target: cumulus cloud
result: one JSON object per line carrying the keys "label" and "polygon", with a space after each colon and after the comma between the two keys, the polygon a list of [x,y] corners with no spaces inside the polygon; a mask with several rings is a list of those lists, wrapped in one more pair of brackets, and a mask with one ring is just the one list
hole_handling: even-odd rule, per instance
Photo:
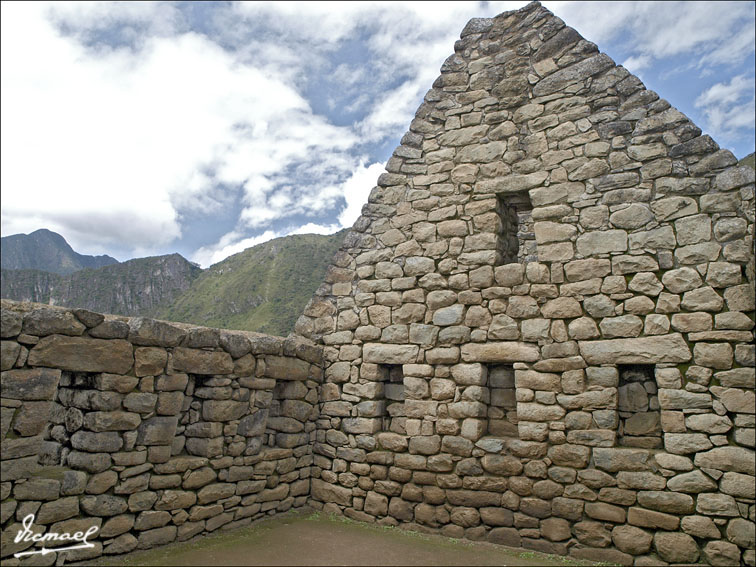
{"label": "cumulus cloud", "polygon": [[[2,3],[2,231],[4,235],[46,227],[64,234],[78,251],[100,254],[118,247],[132,255],[168,252],[192,231],[201,231],[203,214],[222,218],[225,224],[199,243],[193,258],[205,266],[267,239],[294,233],[333,231],[353,224],[383,168],[387,149],[397,144],[468,18],[489,16],[527,4],[523,2],[417,2],[300,2],[176,3],[170,2]],[[732,62],[752,51],[753,4],[689,3],[678,5],[639,3],[545,3],[592,41],[623,37],[632,47],[624,64],[634,71],[647,70],[660,58],[694,51],[701,67]],[[722,95],[699,103],[703,112],[724,130],[737,129],[743,120],[736,110],[749,102],[742,96],[726,102]]]}
{"label": "cumulus cloud", "polygon": [[707,119],[710,133],[715,137],[728,141],[738,138],[741,131],[745,129],[753,130],[754,123],[756,123],[756,99],[754,95],[754,76],[738,75],[728,82],[714,84],[699,95],[695,101],[695,106],[702,110]]}
{"label": "cumulus cloud", "polygon": [[664,58],[686,53],[698,54],[699,66],[739,63],[748,54],[753,52],[754,4],[750,2],[665,2],[544,2],[547,7],[568,22],[589,40],[601,44],[624,36],[625,45],[638,56],[642,55],[651,58]]}
{"label": "cumulus cloud", "polygon": [[385,168],[385,164],[379,163],[374,163],[367,167],[361,162],[358,168],[353,172],[351,176],[343,185],[343,195],[346,202],[346,206],[339,214],[338,219],[340,227],[351,227],[360,215],[362,206],[367,203],[368,197],[378,178]]}
{"label": "cumulus cloud", "polygon": [[[216,243],[200,248],[191,258],[203,267],[207,267],[247,248],[264,242],[271,239],[290,235],[305,234],[332,234],[342,229],[351,227],[360,215],[362,207],[367,201],[369,195],[378,177],[384,171],[385,163],[374,163],[368,166],[360,162],[352,175],[338,187],[332,188],[332,192],[342,197],[346,204],[339,214],[336,223],[319,223],[309,222],[299,226],[291,226],[279,231],[267,230],[261,234],[253,237],[245,237],[243,232],[235,230],[223,235]],[[253,223],[258,219],[272,219],[277,214],[275,210],[251,206],[244,209],[244,215],[250,214],[247,224]],[[291,205],[286,196],[276,198],[282,206]]]}
{"label": "cumulus cloud", "polygon": [[634,74],[639,75],[640,71],[647,68],[651,65],[651,57],[647,55],[642,55],[638,56],[632,56],[625,60],[622,64],[629,71]]}
{"label": "cumulus cloud", "polygon": [[[181,236],[178,211],[212,211],[229,204],[223,187],[242,185],[250,208],[242,216],[252,227],[265,226],[267,221],[299,212],[307,214],[333,204],[334,196],[318,195],[319,189],[349,175],[357,160],[347,154],[356,142],[356,135],[313,113],[307,101],[290,85],[238,60],[207,37],[190,32],[168,37],[148,37],[139,49],[117,48],[104,52],[94,50],[57,28],[48,6],[3,5],[2,179],[3,183],[3,234],[33,231],[42,217],[43,226],[64,231],[78,248],[87,252],[107,243],[126,242],[136,251],[165,246]],[[272,195],[272,191],[295,170],[309,170],[308,182]],[[329,151],[345,155],[328,158]],[[88,12],[79,22],[89,23]]]}

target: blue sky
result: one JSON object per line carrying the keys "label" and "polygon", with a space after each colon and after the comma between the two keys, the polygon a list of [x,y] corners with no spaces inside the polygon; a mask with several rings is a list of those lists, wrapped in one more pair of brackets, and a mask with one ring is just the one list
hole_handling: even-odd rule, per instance
{"label": "blue sky", "polygon": [[[88,2],[84,3],[2,2],[1,67],[1,231],[3,236],[48,228],[62,234],[79,253],[110,254],[120,259],[177,252],[205,267],[257,243],[292,233],[330,233],[354,223],[364,202],[467,21],[522,7],[526,2],[249,2]],[[754,2],[547,2],[543,4],[691,118],[702,129],[739,158],[754,151],[755,17]]]}

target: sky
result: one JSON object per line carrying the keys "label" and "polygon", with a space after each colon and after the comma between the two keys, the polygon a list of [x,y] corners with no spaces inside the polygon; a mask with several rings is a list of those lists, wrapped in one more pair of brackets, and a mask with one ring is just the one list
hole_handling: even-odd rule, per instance
{"label": "sky", "polygon": [[[329,234],[353,224],[367,198],[467,21],[522,7],[527,2],[7,2],[1,2],[0,233],[5,236],[46,228],[62,234],[78,253],[111,255],[119,260],[177,252],[205,267],[270,238],[303,233]],[[542,2],[545,6],[685,114],[739,159],[755,150],[755,2]]]}

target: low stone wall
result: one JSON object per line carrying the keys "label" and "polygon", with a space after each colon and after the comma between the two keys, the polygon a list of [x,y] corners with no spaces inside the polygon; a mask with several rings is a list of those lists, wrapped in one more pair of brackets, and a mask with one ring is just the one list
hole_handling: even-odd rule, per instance
{"label": "low stone wall", "polygon": [[[2,432],[1,509],[3,565],[47,565],[129,552],[251,523],[256,518],[304,505],[310,493],[311,442],[314,438],[322,349],[302,340],[195,327],[141,318],[114,318],[84,310],[68,310],[2,301],[2,371],[1,390]],[[76,533],[97,525],[99,531],[89,539],[95,548],[40,555],[13,557],[14,553],[34,550],[32,541],[13,542],[25,517],[34,514],[33,532]]]}

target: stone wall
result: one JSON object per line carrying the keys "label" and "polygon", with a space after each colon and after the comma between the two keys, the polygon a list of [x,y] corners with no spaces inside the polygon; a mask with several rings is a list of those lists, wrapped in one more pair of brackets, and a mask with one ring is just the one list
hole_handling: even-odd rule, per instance
{"label": "stone wall", "polygon": [[535,2],[518,11],[469,22],[447,61],[328,271],[326,279],[297,324],[297,332],[323,343],[325,371],[314,452],[312,499],[325,510],[358,519],[573,556],[635,565],[697,562],[754,565],[754,207],[754,174],[668,103]]}
{"label": "stone wall", "polygon": [[[315,342],[193,327],[144,319],[109,318],[87,311],[2,304],[2,481],[0,487],[3,564],[11,565],[20,520],[33,512],[38,530],[64,531],[100,527],[94,552],[69,559],[120,553],[229,528],[305,503],[355,519],[629,565],[677,563],[756,564],[754,344],[754,174],[676,110],[536,2],[518,11],[469,22],[358,219],[297,326],[297,332]],[[20,562],[57,561],[54,553]]]}
{"label": "stone wall", "polygon": [[[112,318],[88,311],[52,308],[2,301],[2,377],[0,383],[2,422],[1,501],[2,544],[0,551],[3,565],[25,564],[48,565],[143,549],[249,523],[262,516],[305,505],[310,492],[311,442],[315,427],[322,349],[301,339],[287,339],[257,334],[195,327],[140,318]],[[32,542],[13,543],[24,517],[33,513],[35,532],[75,532],[98,526],[93,549],[16,558],[11,554],[31,548]]]}

